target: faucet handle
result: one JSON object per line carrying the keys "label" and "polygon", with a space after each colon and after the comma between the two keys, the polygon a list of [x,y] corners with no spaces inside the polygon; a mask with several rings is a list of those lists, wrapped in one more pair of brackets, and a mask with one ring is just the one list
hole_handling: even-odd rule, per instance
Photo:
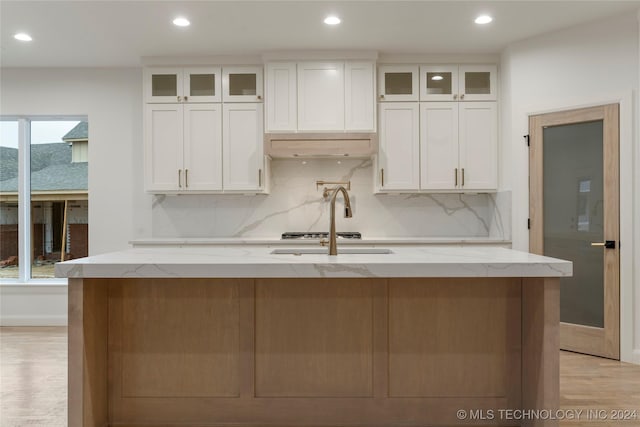
{"label": "faucet handle", "polygon": [[327,239],[321,238],[319,242],[320,244],[320,246],[324,247],[328,245],[329,244],[329,240]]}

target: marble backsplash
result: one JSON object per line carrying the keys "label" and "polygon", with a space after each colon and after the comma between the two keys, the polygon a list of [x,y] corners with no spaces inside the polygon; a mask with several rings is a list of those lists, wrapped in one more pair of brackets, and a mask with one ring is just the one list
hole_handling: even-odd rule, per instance
{"label": "marble backsplash", "polygon": [[153,195],[152,216],[152,237],[176,238],[245,237],[278,238],[283,231],[327,231],[329,226],[329,203],[322,198],[322,189],[316,189],[316,180],[339,181],[351,181],[352,219],[343,218],[343,203],[340,195],[336,207],[337,229],[341,231],[360,231],[364,238],[385,237],[484,237],[511,240],[511,193],[507,191],[493,194],[415,194],[373,195],[373,162],[368,159],[335,160],[331,159],[274,159],[271,165],[271,195]]}

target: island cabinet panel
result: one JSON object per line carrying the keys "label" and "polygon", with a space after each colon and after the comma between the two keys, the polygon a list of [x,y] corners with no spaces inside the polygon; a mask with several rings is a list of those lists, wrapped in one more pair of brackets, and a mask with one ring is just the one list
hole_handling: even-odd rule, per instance
{"label": "island cabinet panel", "polygon": [[123,397],[214,397],[239,395],[239,309],[238,286],[233,283],[220,283],[213,286],[206,280],[183,279],[181,283],[158,283],[153,280],[114,289],[114,300],[120,309],[111,322],[118,332],[118,341],[113,343],[119,349],[118,354],[121,361],[122,382],[121,387]]}
{"label": "island cabinet panel", "polygon": [[[557,427],[557,420],[519,420],[500,418],[499,409],[556,409],[559,403],[558,380],[559,282],[557,278],[468,278],[185,278],[69,279],[69,427],[194,427],[234,425],[245,427],[389,427],[482,425],[487,426]],[[457,412],[462,409],[476,414],[461,420]]]}
{"label": "island cabinet panel", "polygon": [[339,282],[323,279],[307,279],[303,281],[295,279],[256,280],[256,397],[369,397],[373,396],[373,288],[370,280],[350,280],[348,285]]}
{"label": "island cabinet panel", "polygon": [[520,332],[521,311],[520,306],[521,291],[519,279],[504,278],[500,279],[444,279],[426,284],[420,279],[391,279],[389,285],[389,397],[505,397],[513,404],[519,404],[520,351],[521,347]]}

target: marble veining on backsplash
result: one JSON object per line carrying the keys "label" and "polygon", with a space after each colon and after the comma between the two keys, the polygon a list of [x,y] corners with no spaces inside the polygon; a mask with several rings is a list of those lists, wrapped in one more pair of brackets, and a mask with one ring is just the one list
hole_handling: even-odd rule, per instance
{"label": "marble veining on backsplash", "polygon": [[368,159],[333,160],[329,159],[274,159],[272,163],[270,195],[190,195],[152,196],[152,237],[258,237],[277,238],[283,231],[323,231],[329,228],[329,203],[322,198],[322,189],[316,189],[315,180],[351,181],[353,219],[342,218],[342,202],[339,197],[337,204],[337,230],[358,231],[366,237],[473,237],[510,238],[510,191],[491,194],[395,194],[373,195],[372,161]]}

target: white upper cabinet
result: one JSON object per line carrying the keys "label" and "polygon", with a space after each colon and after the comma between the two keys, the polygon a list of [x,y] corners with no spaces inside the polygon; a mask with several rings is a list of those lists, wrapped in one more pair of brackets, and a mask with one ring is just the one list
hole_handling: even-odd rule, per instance
{"label": "white upper cabinet", "polygon": [[450,190],[493,191],[497,189],[497,111],[495,102],[425,102],[420,104],[420,128],[421,190]]}
{"label": "white upper cabinet", "polygon": [[371,62],[363,62],[347,61],[345,64],[345,130],[352,131],[364,131],[375,132],[376,127],[375,112],[375,65]]}
{"label": "white upper cabinet", "polygon": [[263,149],[263,109],[261,103],[239,104],[223,104],[223,148],[222,148],[224,169],[223,178],[224,190],[236,191],[263,190],[265,185],[265,173]]}
{"label": "white upper cabinet", "polygon": [[215,191],[222,189],[222,175],[221,154],[222,132],[221,119],[222,113],[220,104],[147,104],[145,111],[145,155],[146,187],[147,191],[164,192]]}
{"label": "white upper cabinet", "polygon": [[460,152],[459,156],[460,174],[460,188],[467,190],[496,190],[498,183],[497,169],[498,154],[497,139],[497,107],[495,102],[464,102],[459,104],[459,130]]}
{"label": "white upper cabinet", "polygon": [[380,103],[379,108],[379,151],[377,163],[377,178],[376,186],[380,191],[395,190],[418,190],[420,183],[419,134],[419,112],[417,103],[409,103],[399,102],[397,103]]}
{"label": "white upper cabinet", "polygon": [[298,130],[305,131],[317,131],[344,130],[345,123],[344,116],[344,62],[306,62],[298,64]]}
{"label": "white upper cabinet", "polygon": [[458,65],[428,65],[426,66],[420,66],[420,101],[453,101],[457,100],[459,95],[458,82]]}
{"label": "white upper cabinet", "polygon": [[222,73],[223,102],[262,102],[263,98],[263,82],[262,67],[251,66],[247,67],[223,67]]}
{"label": "white upper cabinet", "polygon": [[144,74],[145,85],[145,99],[147,103],[173,103],[177,102],[204,103],[221,102],[221,71],[220,67],[162,68],[153,68],[146,68]]}
{"label": "white upper cabinet", "polygon": [[183,162],[184,174],[183,187],[185,191],[208,191],[223,190],[222,179],[222,108],[220,104],[190,104],[184,106],[184,139]]}
{"label": "white upper cabinet", "polygon": [[497,98],[497,65],[459,65],[459,99],[462,101],[495,101]]}
{"label": "white upper cabinet", "polygon": [[497,66],[493,65],[425,65],[420,67],[420,101],[495,101],[497,97]]}
{"label": "white upper cabinet", "polygon": [[382,102],[409,101],[418,101],[419,97],[419,67],[416,65],[386,65],[378,67],[378,100]]}
{"label": "white upper cabinet", "polygon": [[373,61],[323,61],[321,62],[273,62],[266,65],[266,123],[267,132],[342,132],[347,131],[376,132],[375,73],[375,65]]}
{"label": "white upper cabinet", "polygon": [[420,136],[421,190],[447,190],[459,188],[459,166],[458,115],[458,102],[425,102],[420,104]]}
{"label": "white upper cabinet", "polygon": [[297,130],[297,92],[296,63],[287,63],[267,63],[266,68],[266,108],[267,132],[289,131],[293,131]]}

